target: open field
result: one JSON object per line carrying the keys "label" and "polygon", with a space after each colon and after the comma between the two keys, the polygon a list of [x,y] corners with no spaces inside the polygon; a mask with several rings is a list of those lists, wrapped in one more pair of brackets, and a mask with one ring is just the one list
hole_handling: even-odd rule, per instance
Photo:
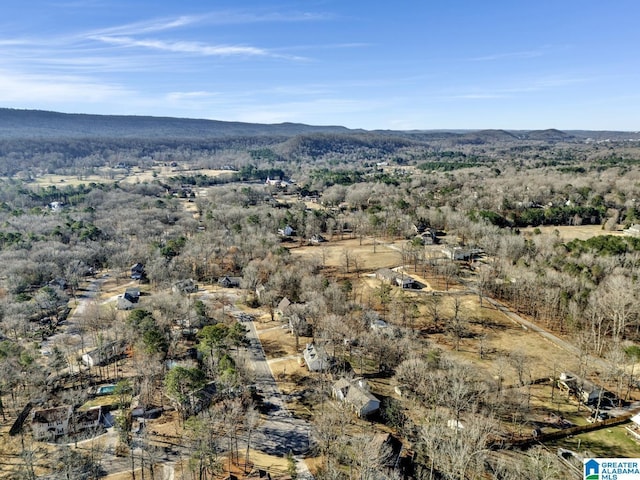
{"label": "open field", "polygon": [[65,185],[76,185],[92,183],[111,183],[115,182],[134,183],[150,182],[156,179],[166,179],[170,177],[181,175],[196,175],[217,176],[232,173],[227,170],[201,169],[192,170],[187,168],[173,167],[159,165],[149,169],[142,169],[138,167],[134,167],[130,169],[118,169],[107,167],[96,169],[97,173],[86,175],[73,176],[69,175],[47,174],[37,177],[29,184],[43,187],[52,186],[61,187]]}
{"label": "open field", "polygon": [[305,258],[316,258],[324,266],[346,273],[347,256],[349,260],[349,272],[362,271],[374,271],[380,268],[397,266],[402,264],[401,246],[405,241],[384,242],[380,240],[375,240],[375,253],[374,249],[374,240],[368,237],[363,239],[349,238],[346,234],[344,240],[336,240],[312,246],[292,246],[290,250],[292,255],[299,255]]}
{"label": "open field", "polygon": [[549,226],[531,227],[523,228],[520,230],[522,234],[529,236],[535,235],[534,231],[537,227],[543,235],[556,235],[563,241],[570,241],[575,239],[586,240],[595,236],[608,235],[626,235],[620,230],[611,231],[603,229],[601,225],[583,225],[581,226]]}

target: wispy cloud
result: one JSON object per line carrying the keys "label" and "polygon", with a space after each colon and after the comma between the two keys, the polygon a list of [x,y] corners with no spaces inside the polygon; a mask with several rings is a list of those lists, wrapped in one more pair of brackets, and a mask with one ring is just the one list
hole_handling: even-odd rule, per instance
{"label": "wispy cloud", "polygon": [[296,22],[322,21],[334,18],[329,14],[310,12],[266,12],[260,13],[238,10],[225,10],[212,12],[200,15],[184,15],[175,17],[150,19],[96,30],[86,33],[90,37],[107,35],[105,36],[115,35],[132,36],[184,28],[195,25],[233,25],[257,23]]}
{"label": "wispy cloud", "polygon": [[186,27],[201,22],[206,17],[202,16],[192,16],[184,15],[179,17],[147,20],[90,31],[85,34],[87,38],[111,35],[135,35],[152,33]]}
{"label": "wispy cloud", "polygon": [[539,57],[543,56],[544,52],[541,50],[533,50],[529,51],[512,52],[492,54],[484,56],[476,57],[469,59],[472,61],[493,61],[513,59],[525,59]]}
{"label": "wispy cloud", "polygon": [[67,101],[83,101],[91,103],[98,102],[103,102],[116,97],[120,98],[132,96],[133,92],[121,86],[98,82],[90,78],[75,76],[57,76],[10,72],[5,70],[0,70],[0,99],[3,103],[20,102],[30,103],[37,102],[49,104],[53,101],[60,103]]}
{"label": "wispy cloud", "polygon": [[282,12],[268,11],[258,12],[242,11],[238,10],[234,11],[229,10],[225,11],[212,12],[204,17],[209,24],[235,24],[291,22],[327,21],[335,17],[330,14],[314,12]]}
{"label": "wispy cloud", "polygon": [[495,93],[488,92],[484,93],[469,93],[456,95],[452,95],[445,97],[448,99],[455,99],[478,100],[489,100],[502,98],[506,98],[513,95],[506,93]]}
{"label": "wispy cloud", "polygon": [[524,94],[547,91],[588,82],[594,80],[591,78],[560,74],[558,75],[545,76],[535,79],[514,79],[510,85],[486,87],[484,88],[479,86],[469,87],[459,87],[457,93],[445,93],[437,97],[442,100],[489,100],[511,98]]}
{"label": "wispy cloud", "polygon": [[127,47],[139,47],[170,52],[196,54],[206,56],[229,56],[234,55],[257,56],[277,56],[269,51],[257,47],[247,46],[221,45],[211,45],[199,42],[177,41],[174,42],[150,39],[135,39],[130,37],[110,36],[91,37],[105,43]]}
{"label": "wispy cloud", "polygon": [[25,46],[32,45],[36,43],[31,40],[23,39],[0,39],[0,46],[4,47],[8,47]]}

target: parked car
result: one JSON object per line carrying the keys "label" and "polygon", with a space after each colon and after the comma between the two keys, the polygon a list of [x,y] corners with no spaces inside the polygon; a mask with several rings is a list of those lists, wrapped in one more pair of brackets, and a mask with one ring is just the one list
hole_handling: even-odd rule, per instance
{"label": "parked car", "polygon": [[587,422],[590,423],[600,422],[608,419],[612,417],[606,412],[598,412],[597,416],[596,414],[595,410],[588,418],[587,416]]}

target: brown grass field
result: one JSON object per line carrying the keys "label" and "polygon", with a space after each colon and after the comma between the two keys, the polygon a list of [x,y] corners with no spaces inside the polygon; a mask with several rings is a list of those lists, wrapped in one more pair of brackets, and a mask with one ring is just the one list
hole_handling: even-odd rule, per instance
{"label": "brown grass field", "polygon": [[[616,230],[612,231],[603,229],[601,225],[583,225],[581,226],[542,226],[538,227],[542,235],[557,235],[563,241],[570,241],[574,239],[586,240],[595,236],[610,235],[625,235],[621,230]],[[533,236],[535,228],[533,227],[529,227],[521,229],[521,233],[528,236]]]}
{"label": "brown grass field", "polygon": [[134,183],[150,182],[156,179],[165,179],[173,176],[182,175],[198,175],[217,176],[230,173],[229,171],[208,169],[191,169],[179,167],[170,167],[162,165],[158,165],[150,169],[142,169],[137,167],[133,167],[128,171],[125,169],[115,169],[108,167],[103,167],[99,169],[97,174],[77,176],[48,174],[37,177],[32,184],[33,185],[44,187],[53,185],[59,187],[66,185],[76,185],[92,183],[111,183],[115,182]]}

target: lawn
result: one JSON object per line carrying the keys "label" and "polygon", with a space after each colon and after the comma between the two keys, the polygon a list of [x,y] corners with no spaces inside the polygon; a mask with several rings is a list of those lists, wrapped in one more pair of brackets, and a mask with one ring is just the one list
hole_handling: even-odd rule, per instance
{"label": "lawn", "polygon": [[640,445],[628,435],[624,425],[619,425],[614,427],[606,428],[566,438],[549,445],[570,449],[575,451],[587,457],[601,457],[640,458]]}

